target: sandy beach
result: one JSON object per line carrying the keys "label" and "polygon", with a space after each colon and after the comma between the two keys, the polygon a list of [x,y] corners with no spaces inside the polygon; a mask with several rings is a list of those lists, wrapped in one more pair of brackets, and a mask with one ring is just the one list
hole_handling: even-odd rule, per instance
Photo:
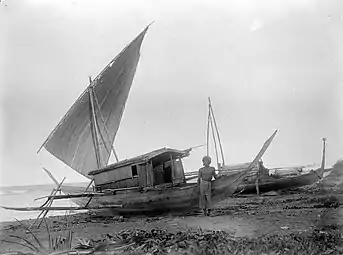
{"label": "sandy beach", "polygon": [[[68,223],[73,233],[72,247],[76,246],[82,239],[96,243],[122,231],[132,230],[149,231],[158,229],[173,234],[184,231],[201,231],[205,232],[212,231],[223,231],[234,239],[246,238],[251,239],[260,239],[270,235],[279,236],[301,235],[305,233],[311,233],[316,229],[335,228],[339,230],[343,224],[343,207],[338,204],[343,204],[343,194],[339,193],[315,192],[302,190],[298,190],[287,194],[273,194],[261,196],[253,195],[228,199],[216,205],[211,217],[205,217],[195,211],[187,213],[166,213],[158,215],[112,216],[92,212],[67,216],[57,216],[49,217],[47,221],[52,235],[60,235],[67,227]],[[32,240],[31,235],[17,222],[3,222],[1,226],[1,240],[11,240],[11,236],[19,236]],[[17,244],[2,242],[0,246],[0,252],[17,251],[29,251],[24,247]],[[33,228],[33,232],[44,245],[48,245],[48,237],[46,228],[43,223],[38,230]],[[340,252],[340,243],[336,248],[320,246],[325,250]],[[26,226],[31,224],[32,220],[23,221]],[[340,254],[338,253],[326,253],[330,254]],[[313,254],[320,254],[313,251]],[[328,233],[333,231],[330,229]]]}

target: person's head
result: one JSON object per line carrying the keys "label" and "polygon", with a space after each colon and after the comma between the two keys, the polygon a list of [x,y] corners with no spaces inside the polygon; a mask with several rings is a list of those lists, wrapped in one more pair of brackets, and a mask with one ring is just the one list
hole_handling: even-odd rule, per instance
{"label": "person's head", "polygon": [[208,156],[204,156],[202,159],[203,165],[205,166],[209,166],[211,162],[211,158]]}

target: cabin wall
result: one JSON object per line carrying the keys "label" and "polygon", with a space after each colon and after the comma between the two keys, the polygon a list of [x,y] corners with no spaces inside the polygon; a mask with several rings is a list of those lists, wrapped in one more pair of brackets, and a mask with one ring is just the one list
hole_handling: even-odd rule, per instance
{"label": "cabin wall", "polygon": [[185,178],[183,166],[182,161],[181,159],[176,159],[178,160],[173,160],[173,183],[181,183],[185,182]]}
{"label": "cabin wall", "polygon": [[135,177],[131,179],[130,179],[115,181],[116,182],[111,182],[104,184],[99,185],[97,186],[101,188],[101,190],[108,189],[116,189],[123,188],[138,187],[138,179],[139,178]]}
{"label": "cabin wall", "polygon": [[158,185],[164,183],[164,179],[163,164],[160,164],[156,166],[153,169],[153,185]]}
{"label": "cabin wall", "polygon": [[138,165],[128,165],[130,166],[125,166],[121,168],[117,168],[109,171],[104,172],[94,175],[95,184],[100,190],[109,189],[127,188],[132,187],[138,187],[139,185],[139,174],[138,176],[139,169],[138,171],[139,167]]}
{"label": "cabin wall", "polygon": [[152,170],[151,172],[153,176],[153,185],[159,185],[167,183],[172,183],[176,184],[185,182],[185,178],[184,171],[181,159],[173,159],[171,160],[160,163],[162,164],[156,164]]}
{"label": "cabin wall", "polygon": [[108,171],[104,172],[94,175],[95,183],[97,185],[105,184],[106,183],[124,179],[132,178],[132,173],[131,166],[123,166],[125,167],[115,169]]}
{"label": "cabin wall", "polygon": [[146,164],[141,164],[140,166],[139,164],[138,173],[138,178],[139,186],[142,187],[147,187],[147,168]]}
{"label": "cabin wall", "polygon": [[149,187],[153,186],[153,182],[152,165],[149,163],[145,164],[142,164],[138,166],[138,178],[139,186],[142,187]]}

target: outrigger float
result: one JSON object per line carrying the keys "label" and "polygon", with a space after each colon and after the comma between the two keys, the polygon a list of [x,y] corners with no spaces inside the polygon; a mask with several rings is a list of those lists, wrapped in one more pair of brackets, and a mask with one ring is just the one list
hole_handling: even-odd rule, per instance
{"label": "outrigger float", "polygon": [[[90,210],[109,209],[119,212],[136,212],[173,209],[184,209],[191,208],[197,205],[199,188],[196,183],[187,183],[183,166],[182,159],[188,156],[192,149],[180,150],[165,148],[159,149],[137,157],[120,161],[113,147],[113,143],[117,132],[139,60],[141,44],[149,26],[148,26],[107,65],[94,80],[90,79],[90,84],[73,105],[48,137],[40,149],[44,147],[47,151],[70,167],[90,180],[88,187],[81,187],[62,185],[64,180],[58,184],[57,189],[52,192],[45,203],[39,207],[28,207],[22,208],[2,207],[6,209],[25,211],[42,211],[43,218],[49,210]],[[212,182],[212,202],[216,203],[234,194],[246,175],[263,155],[276,135],[276,130],[270,138],[266,141],[258,154],[245,170],[229,176],[222,176]],[[70,199],[80,207],[53,207],[52,202],[59,199]],[[108,165],[109,157],[113,154],[118,162]],[[64,194],[56,194],[61,190]],[[93,190],[91,187],[94,182]]]}

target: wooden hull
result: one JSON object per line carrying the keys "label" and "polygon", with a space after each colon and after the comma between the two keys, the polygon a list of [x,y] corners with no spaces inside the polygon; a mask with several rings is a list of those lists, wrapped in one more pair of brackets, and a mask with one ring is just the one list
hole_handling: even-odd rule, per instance
{"label": "wooden hull", "polygon": [[[323,177],[324,169],[319,169],[317,170],[313,170],[306,174],[301,175],[281,178],[270,177],[264,180],[263,179],[259,181],[259,190],[261,193],[286,189],[300,187],[312,184],[319,180]],[[244,182],[239,185],[238,190],[244,190],[241,192],[246,194],[251,193],[256,193],[256,187],[255,183],[244,183]]]}
{"label": "wooden hull", "polygon": [[[154,189],[140,192],[132,190],[130,191],[122,191],[104,196],[92,198],[89,204],[90,207],[104,205],[122,205],[122,208],[114,208],[110,210],[120,213],[157,211],[166,210],[181,210],[194,208],[198,206],[199,188],[198,184],[189,184],[189,183],[169,188],[159,189]],[[228,176],[224,176],[216,180],[212,181],[212,202],[213,204],[223,200],[234,194],[244,177],[241,172],[236,174]],[[62,191],[67,194],[83,193],[84,187],[67,186],[63,186]],[[81,206],[85,206],[89,200],[89,198],[72,198],[72,201]]]}

